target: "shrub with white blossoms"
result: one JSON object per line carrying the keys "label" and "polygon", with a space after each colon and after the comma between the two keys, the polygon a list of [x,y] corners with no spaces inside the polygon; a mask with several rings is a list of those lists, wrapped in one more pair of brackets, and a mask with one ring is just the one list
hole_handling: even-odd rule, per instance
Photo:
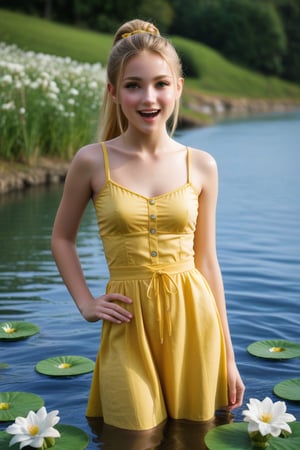
{"label": "shrub with white blossoms", "polygon": [[52,446],[55,444],[55,438],[60,438],[60,432],[53,427],[59,422],[58,410],[47,413],[46,408],[42,407],[36,413],[32,411],[29,412],[26,418],[22,417],[17,417],[14,423],[6,428],[6,433],[14,435],[10,442],[9,447],[19,442],[20,446],[20,449],[27,446],[43,450]]}
{"label": "shrub with white blossoms", "polygon": [[244,421],[248,423],[248,432],[250,437],[257,447],[265,448],[269,445],[268,442],[271,436],[276,437],[280,436],[283,433],[291,433],[291,429],[288,423],[297,420],[292,414],[286,413],[286,404],[282,401],[278,401],[274,403],[272,401],[268,396],[262,401],[251,398],[248,404],[248,410],[244,410],[242,413],[244,417]]}
{"label": "shrub with white blossoms", "polygon": [[55,155],[70,158],[78,148],[96,138],[99,110],[101,105],[106,76],[104,68],[99,64],[82,63],[75,61],[68,57],[61,57],[28,51],[24,51],[13,45],[8,45],[0,41],[0,157],[8,159],[17,157],[28,161],[36,159],[40,155]]}

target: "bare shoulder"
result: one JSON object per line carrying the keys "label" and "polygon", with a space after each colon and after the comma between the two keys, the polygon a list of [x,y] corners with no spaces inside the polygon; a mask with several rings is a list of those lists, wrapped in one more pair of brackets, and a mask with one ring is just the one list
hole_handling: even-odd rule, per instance
{"label": "bare shoulder", "polygon": [[78,150],[73,159],[72,164],[78,166],[80,166],[86,169],[90,168],[91,169],[97,165],[101,165],[102,159],[103,159],[101,150],[100,145],[99,143],[93,143],[95,144],[91,144],[84,146]]}
{"label": "bare shoulder", "polygon": [[103,157],[100,144],[98,143],[87,145],[79,149],[73,158],[68,173],[66,181],[67,186],[71,186],[72,190],[76,188],[81,189],[81,192],[88,191],[93,195],[99,191],[105,181]]}
{"label": "bare shoulder", "polygon": [[192,161],[191,166],[191,170],[192,180],[195,187],[201,192],[206,189],[211,189],[212,186],[216,186],[218,182],[218,170],[216,161],[214,157],[209,153],[203,150],[191,148],[191,159]]}
{"label": "bare shoulder", "polygon": [[194,167],[209,173],[209,172],[213,172],[217,170],[217,164],[215,158],[209,153],[203,150],[195,148],[191,148],[192,156],[192,164]]}

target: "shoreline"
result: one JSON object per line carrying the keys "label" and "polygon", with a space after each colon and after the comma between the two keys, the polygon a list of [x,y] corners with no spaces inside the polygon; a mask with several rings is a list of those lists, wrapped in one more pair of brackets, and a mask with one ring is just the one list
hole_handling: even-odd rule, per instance
{"label": "shoreline", "polygon": [[187,89],[184,96],[182,103],[185,109],[185,113],[181,118],[181,122],[182,128],[213,125],[220,120],[233,118],[252,117],[255,115],[261,115],[271,113],[283,113],[292,111],[300,108],[300,99],[293,99],[289,98],[281,99],[264,99],[262,98],[254,99],[243,97],[233,98],[225,96],[205,94],[201,92]]}
{"label": "shoreline", "polygon": [[[300,100],[282,99],[274,100],[238,98],[236,99],[225,97],[215,96],[194,92],[188,91],[183,103],[188,113],[180,115],[179,125],[178,129],[184,130],[199,127],[205,127],[214,125],[218,120],[244,118],[271,113],[283,113],[292,111],[300,108]],[[56,158],[50,158],[40,157],[34,165],[10,161],[0,160],[0,196],[15,191],[25,190],[31,187],[45,185],[63,183],[65,179],[69,166],[70,162]]]}
{"label": "shoreline", "polygon": [[0,161],[0,196],[15,191],[23,191],[31,187],[38,186],[62,183],[66,176],[69,167],[69,163],[65,161],[54,159],[40,158],[36,164],[37,165],[30,165],[6,161]]}

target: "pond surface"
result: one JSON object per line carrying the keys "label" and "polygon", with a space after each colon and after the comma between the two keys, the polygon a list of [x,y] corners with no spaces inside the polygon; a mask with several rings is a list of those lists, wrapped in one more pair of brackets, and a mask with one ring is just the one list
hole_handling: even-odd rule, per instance
{"label": "pond surface", "polygon": [[[279,399],[272,393],[275,384],[288,378],[299,378],[300,358],[274,361],[254,357],[247,352],[247,346],[256,340],[283,339],[300,343],[300,200],[300,113],[297,112],[223,123],[209,128],[181,132],[178,139],[186,144],[207,150],[216,158],[219,167],[220,189],[218,209],[218,251],[225,287],[229,320],[238,363],[247,388],[244,406],[234,413],[234,421],[242,421],[241,413],[250,397]],[[0,342],[0,363],[6,363],[9,367],[0,369],[1,391],[28,391],[39,395],[44,399],[47,410],[59,409],[62,423],[77,426],[85,430],[90,436],[89,450],[102,449],[143,450],[150,449],[191,450],[204,448],[202,443],[206,428],[195,425],[169,421],[152,434],[142,436],[130,433],[117,433],[109,427],[86,422],[85,410],[92,375],[53,378],[37,373],[34,368],[39,361],[48,357],[64,355],[80,355],[94,360],[99,345],[100,323],[87,323],[82,319],[63,285],[50,252],[50,236],[55,213],[63,186],[52,186],[0,197],[0,322],[19,320],[32,322],[40,327],[40,333],[25,340],[14,342]],[[91,206],[86,211],[78,239],[79,252],[88,282],[95,296],[104,291],[108,275],[93,210]],[[293,413],[300,421],[300,403],[287,401],[288,412]],[[8,425],[0,422],[0,431]]]}

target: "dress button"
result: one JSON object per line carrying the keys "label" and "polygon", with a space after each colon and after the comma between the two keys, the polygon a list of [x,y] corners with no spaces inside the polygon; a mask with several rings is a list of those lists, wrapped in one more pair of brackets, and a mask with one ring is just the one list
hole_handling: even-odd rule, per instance
{"label": "dress button", "polygon": [[156,215],[155,214],[151,214],[150,217],[151,220],[155,220],[156,219]]}
{"label": "dress button", "polygon": [[152,257],[156,257],[157,256],[157,252],[156,251],[152,251],[151,254]]}
{"label": "dress button", "polygon": [[151,230],[150,228],[150,233],[153,234],[157,233],[156,232],[156,229],[152,228]]}
{"label": "dress button", "polygon": [[154,205],[155,204],[155,200],[154,199],[150,199],[149,201],[150,205]]}

